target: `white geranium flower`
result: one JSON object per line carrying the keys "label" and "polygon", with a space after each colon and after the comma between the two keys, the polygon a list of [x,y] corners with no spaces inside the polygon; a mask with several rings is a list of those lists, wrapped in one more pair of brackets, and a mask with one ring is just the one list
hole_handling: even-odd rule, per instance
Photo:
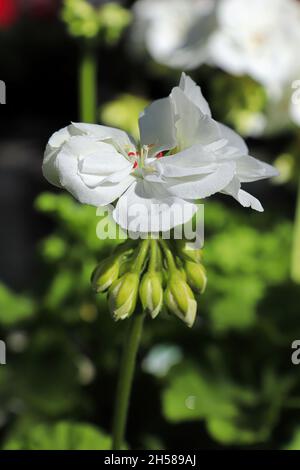
{"label": "white geranium flower", "polygon": [[206,61],[207,57],[207,43],[210,35],[214,29],[216,21],[215,14],[215,6],[218,0],[139,0],[134,6],[134,11],[136,20],[133,27],[133,40],[139,48],[141,44],[145,45],[151,56],[158,62],[173,67],[181,69],[192,69],[197,67]]}
{"label": "white geranium flower", "polygon": [[248,74],[267,88],[272,93],[278,93],[283,85],[293,77],[300,69],[299,45],[300,41],[300,3],[295,0],[252,0],[249,5],[249,0],[220,0],[217,11],[218,21],[218,29],[210,41],[210,55],[214,63],[230,73],[239,75]]}
{"label": "white geranium flower", "polygon": [[[123,131],[103,126],[75,123],[54,134],[50,139],[46,149],[43,165],[44,176],[54,185],[66,188],[82,203],[101,206],[116,202],[113,217],[120,226],[131,231],[148,232],[166,231],[173,227],[188,221],[197,210],[196,201],[220,192],[231,195],[244,206],[263,211],[260,202],[241,188],[241,184],[277,175],[277,171],[271,166],[249,156],[246,144],[234,131],[212,119],[210,109],[199,88],[189,77],[183,74],[179,86],[174,88],[169,97],[156,101],[144,110],[140,118],[141,145],[139,146]],[[135,208],[139,208],[139,212],[134,214]]]}

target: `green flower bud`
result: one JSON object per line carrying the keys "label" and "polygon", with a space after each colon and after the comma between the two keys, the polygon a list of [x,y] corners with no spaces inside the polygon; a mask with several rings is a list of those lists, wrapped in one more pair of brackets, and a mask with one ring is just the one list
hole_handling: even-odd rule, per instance
{"label": "green flower bud", "polygon": [[120,259],[117,257],[111,256],[100,263],[95,269],[92,275],[91,280],[93,289],[98,293],[104,292],[111,286],[114,281],[118,279],[120,267]]}
{"label": "green flower bud", "polygon": [[196,292],[201,294],[205,291],[207,283],[207,278],[206,271],[203,265],[198,263],[195,263],[190,261],[186,261],[185,264],[185,270],[187,278],[187,281],[191,288]]}
{"label": "green flower bud", "polygon": [[109,293],[109,306],[114,319],[116,320],[122,320],[132,315],[136,307],[138,293],[139,283],[139,275],[136,273],[130,272],[125,274],[120,278],[115,281],[110,288]]}
{"label": "green flower bud", "polygon": [[116,3],[112,2],[104,5],[100,8],[99,13],[99,18],[102,31],[103,29],[105,39],[108,44],[115,44],[120,38],[123,32],[128,26],[132,20],[132,16],[131,12],[127,9]]}
{"label": "green flower bud", "polygon": [[179,256],[183,259],[193,261],[197,263],[201,263],[203,256],[203,251],[200,249],[195,249],[192,244],[184,240],[176,240],[176,249]]}
{"label": "green flower bud", "polygon": [[77,37],[92,38],[96,37],[99,33],[100,26],[99,23],[99,19],[97,11],[94,6],[90,4],[85,0],[64,0],[62,12],[62,18],[68,26],[69,33],[73,36]]}
{"label": "green flower bud", "polygon": [[194,323],[196,317],[197,309],[197,303],[195,299],[192,291],[189,286],[184,280],[181,274],[178,271],[171,273],[165,293],[165,304],[169,311],[177,316],[183,321],[190,327],[192,327]]}
{"label": "green flower bud", "polygon": [[150,314],[153,319],[157,317],[161,310],[163,305],[163,297],[162,278],[162,274],[154,271],[155,272],[147,272],[143,277],[141,282],[139,291],[140,297],[144,310]]}

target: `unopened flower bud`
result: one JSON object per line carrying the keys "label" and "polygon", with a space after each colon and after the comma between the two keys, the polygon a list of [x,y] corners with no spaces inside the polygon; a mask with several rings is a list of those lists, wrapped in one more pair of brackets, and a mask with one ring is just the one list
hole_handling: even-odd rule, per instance
{"label": "unopened flower bud", "polygon": [[207,278],[206,271],[203,265],[201,264],[190,261],[186,261],[185,264],[185,270],[187,277],[187,281],[191,288],[196,292],[201,294],[205,291],[207,283]]}
{"label": "unopened flower bud", "polygon": [[122,320],[132,315],[136,307],[138,293],[139,283],[139,275],[136,273],[128,272],[114,282],[109,291],[109,306],[114,319],[116,320]]}
{"label": "unopened flower bud", "polygon": [[120,267],[120,261],[118,257],[111,256],[100,263],[95,269],[92,275],[91,281],[93,289],[98,293],[106,291],[112,284],[116,279],[118,279]]}
{"label": "unopened flower bud", "polygon": [[159,314],[163,305],[163,298],[162,277],[161,273],[155,272],[148,272],[143,276],[140,287],[139,294],[140,292],[140,297],[144,310],[150,314],[153,319]]}
{"label": "unopened flower bud", "polygon": [[179,317],[183,321],[190,327],[192,327],[194,323],[196,317],[197,309],[197,303],[195,299],[192,291],[189,286],[184,280],[181,273],[175,272],[170,275],[167,287],[165,293],[165,303],[170,313],[172,313]]}
{"label": "unopened flower bud", "polygon": [[201,262],[203,257],[203,253],[201,249],[200,248],[196,249],[193,245],[193,244],[188,242],[184,240],[176,240],[176,249],[179,256],[183,259],[193,261],[197,263]]}

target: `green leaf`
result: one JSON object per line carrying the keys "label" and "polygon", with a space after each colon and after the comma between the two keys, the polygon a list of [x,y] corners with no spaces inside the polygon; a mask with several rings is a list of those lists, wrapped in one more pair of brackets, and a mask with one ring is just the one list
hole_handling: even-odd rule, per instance
{"label": "green leaf", "polygon": [[4,445],[4,450],[108,450],[111,446],[111,440],[109,436],[95,427],[87,424],[67,422],[60,422],[53,425],[38,424],[33,426],[25,432],[18,433],[14,434],[8,439]]}
{"label": "green leaf", "polygon": [[[226,277],[222,277],[222,279],[218,279],[218,285],[221,295],[216,299],[212,300],[209,318],[213,323],[214,330],[217,332],[223,332],[229,329],[243,330],[250,327],[255,323],[257,318],[256,313],[257,303],[263,298],[264,290],[264,286],[262,282],[259,278],[252,276],[238,276],[240,277],[231,276],[230,278]],[[211,283],[213,284],[215,278],[212,274]],[[241,303],[241,298],[244,301]]]}
{"label": "green leaf", "polygon": [[284,448],[281,449],[286,450],[300,450],[300,429],[298,426],[295,430],[289,443],[282,447]]}
{"label": "green leaf", "polygon": [[212,416],[222,416],[231,417],[236,415],[237,410],[235,405],[226,392],[226,382],[217,382],[217,380],[191,367],[185,367],[180,373],[176,374],[163,394],[163,411],[168,420],[174,422],[190,420],[195,420]]}
{"label": "green leaf", "polygon": [[[270,436],[271,432],[278,420],[282,404],[285,400],[291,384],[289,379],[278,375],[271,369],[265,369],[263,375],[265,379],[259,388],[255,390],[251,386],[235,382],[228,374],[221,361],[215,356],[213,361],[200,368],[190,365],[186,365],[174,368],[168,385],[163,394],[163,409],[165,417],[172,422],[181,422],[195,420],[204,420],[208,431],[212,438],[224,445],[248,445],[266,441]],[[270,395],[270,386],[274,392]]]}
{"label": "green leaf", "polygon": [[214,439],[221,443],[226,445],[235,444],[245,444],[249,445],[257,443],[262,442],[268,438],[269,432],[263,429],[262,430],[247,428],[247,426],[244,428],[237,423],[233,420],[225,420],[221,418],[213,417],[207,421],[207,427],[208,431]]}
{"label": "green leaf", "polygon": [[21,322],[27,320],[33,316],[35,312],[36,307],[34,302],[31,298],[24,296],[15,294],[11,291],[4,285],[0,283],[0,324],[7,326],[12,326]]}

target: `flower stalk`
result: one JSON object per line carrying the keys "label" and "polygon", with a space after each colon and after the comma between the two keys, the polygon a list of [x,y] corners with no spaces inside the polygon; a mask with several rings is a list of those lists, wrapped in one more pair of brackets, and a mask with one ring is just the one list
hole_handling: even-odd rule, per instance
{"label": "flower stalk", "polygon": [[97,119],[97,61],[94,41],[91,39],[85,39],[82,43],[79,71],[79,103],[80,119],[86,123],[95,123]]}
{"label": "flower stalk", "polygon": [[120,368],[120,372],[116,396],[113,423],[113,429],[112,450],[121,450],[124,444],[124,439],[131,392],[133,382],[137,353],[141,337],[144,319],[144,314],[135,314],[129,321],[127,334],[125,338],[123,349],[123,354]]}

